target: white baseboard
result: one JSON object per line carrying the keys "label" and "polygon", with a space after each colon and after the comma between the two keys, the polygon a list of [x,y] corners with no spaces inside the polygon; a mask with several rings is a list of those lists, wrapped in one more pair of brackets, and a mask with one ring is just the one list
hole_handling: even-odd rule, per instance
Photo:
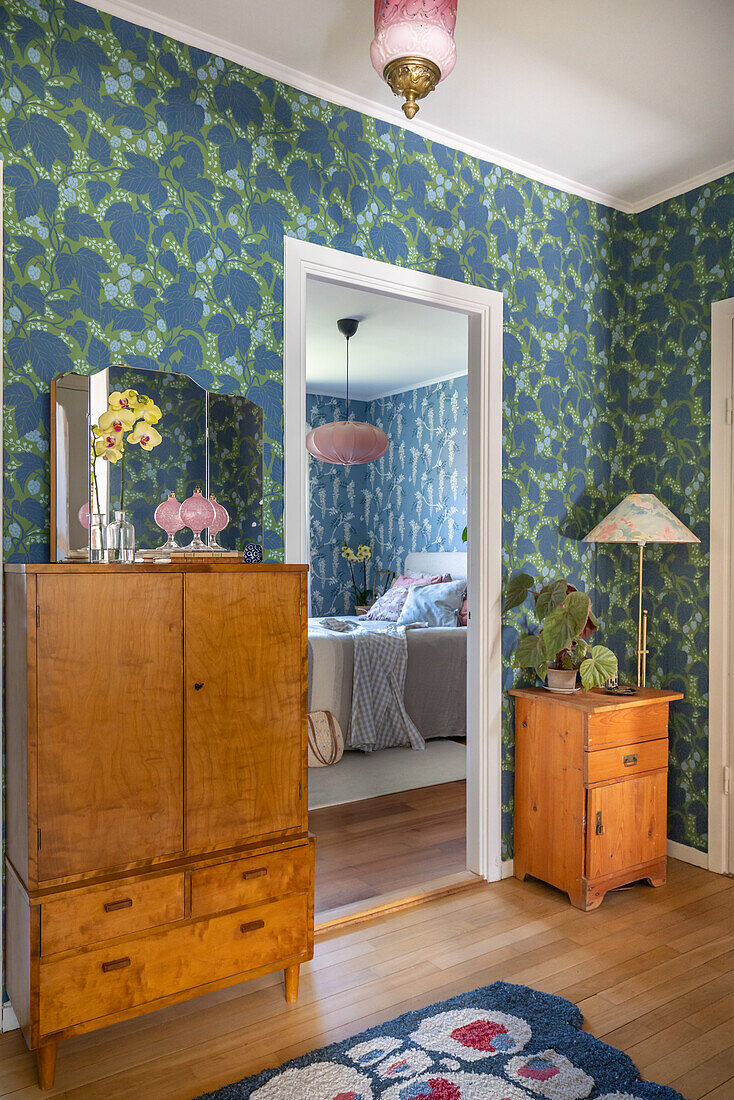
{"label": "white baseboard", "polygon": [[690,846],[669,840],[667,842],[667,854],[671,857],[704,869],[708,869],[709,865],[708,852],[702,852]]}
{"label": "white baseboard", "polygon": [[504,879],[513,876],[514,872],[513,860],[512,859],[508,860],[503,860],[501,864],[501,878]]}
{"label": "white baseboard", "polygon": [[9,1001],[2,1005],[1,1028],[3,1033],[18,1029],[20,1025]]}

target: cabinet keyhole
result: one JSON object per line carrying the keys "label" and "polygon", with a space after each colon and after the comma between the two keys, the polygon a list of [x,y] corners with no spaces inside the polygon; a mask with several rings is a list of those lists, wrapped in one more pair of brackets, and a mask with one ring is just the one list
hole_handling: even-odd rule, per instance
{"label": "cabinet keyhole", "polygon": [[204,687],[204,683],[195,682],[194,687],[196,691],[200,690]]}

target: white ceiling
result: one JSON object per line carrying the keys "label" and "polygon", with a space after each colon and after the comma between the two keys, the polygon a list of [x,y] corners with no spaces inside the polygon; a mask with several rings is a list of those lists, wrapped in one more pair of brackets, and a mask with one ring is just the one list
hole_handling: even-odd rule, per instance
{"label": "white ceiling", "polygon": [[346,341],[337,328],[337,319],[353,316],[361,322],[350,342],[350,398],[367,401],[466,373],[468,362],[468,321],[465,315],[430,306],[400,300],[384,295],[310,279],[307,284],[306,315],[306,376],[308,392],[345,397]]}
{"label": "white ceiling", "polygon": [[453,75],[423,102],[414,124],[407,124],[396,99],[370,66],[368,49],[373,31],[373,0],[207,0],[87,0],[97,7],[216,52],[323,97],[384,118],[552,184],[632,212],[734,170],[734,66],[731,61],[734,38],[734,0],[460,0],[456,34],[458,61]]}

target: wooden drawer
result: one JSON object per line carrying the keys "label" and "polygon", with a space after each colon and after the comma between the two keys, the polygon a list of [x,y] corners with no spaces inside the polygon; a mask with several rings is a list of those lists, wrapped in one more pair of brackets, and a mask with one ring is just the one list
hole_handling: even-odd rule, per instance
{"label": "wooden drawer", "polygon": [[126,935],[184,918],[184,879],[182,873],[159,877],[148,878],[124,885],[105,884],[44,902],[41,907],[41,954],[48,955]]}
{"label": "wooden drawer", "polygon": [[585,753],[585,780],[588,785],[618,779],[623,779],[635,774],[668,768],[668,738],[657,739],[634,744],[602,749]]}
{"label": "wooden drawer", "polygon": [[75,1024],[107,1016],[225,978],[306,954],[308,947],[308,896],[295,895],[208,920],[198,921],[78,953],[62,959],[42,960],[40,967],[40,1035],[48,1035]]}
{"label": "wooden drawer", "polygon": [[191,875],[191,916],[196,917],[219,912],[295,892],[306,893],[310,890],[313,874],[313,846],[309,844],[250,858],[228,862],[193,871]]}
{"label": "wooden drawer", "polygon": [[587,747],[592,750],[615,745],[631,745],[638,742],[668,737],[668,701],[635,706],[612,708],[588,715],[587,738]]}

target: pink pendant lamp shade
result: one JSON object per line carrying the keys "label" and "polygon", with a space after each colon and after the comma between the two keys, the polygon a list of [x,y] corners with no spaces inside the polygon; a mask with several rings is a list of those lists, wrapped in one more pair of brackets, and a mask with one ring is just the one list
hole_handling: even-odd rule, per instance
{"label": "pink pendant lamp shade", "polygon": [[454,70],[456,59],[456,47],[454,39],[458,0],[375,0],[375,34],[370,51],[373,67],[390,85],[394,93],[407,99],[402,109],[408,118],[413,118],[419,109],[416,100],[423,98]]}
{"label": "pink pendant lamp shade", "polygon": [[307,450],[315,457],[327,462],[348,466],[365,463],[379,459],[386,453],[389,447],[389,440],[382,430],[367,423],[355,421],[344,421],[323,425],[309,431],[306,440]]}
{"label": "pink pendant lamp shade", "polygon": [[381,429],[373,425],[349,419],[349,341],[358,329],[359,321],[353,318],[344,318],[337,321],[337,327],[346,340],[346,417],[344,421],[338,421],[316,427],[309,432],[306,438],[306,447],[311,455],[323,461],[346,466],[362,464],[379,459],[386,453],[389,447],[388,437]]}

